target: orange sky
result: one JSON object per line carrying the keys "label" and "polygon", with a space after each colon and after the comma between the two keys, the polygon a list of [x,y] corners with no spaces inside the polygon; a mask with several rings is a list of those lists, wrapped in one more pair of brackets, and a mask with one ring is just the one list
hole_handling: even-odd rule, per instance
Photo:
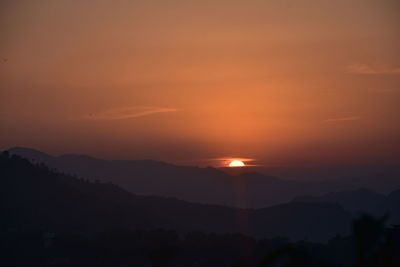
{"label": "orange sky", "polygon": [[399,153],[400,135],[399,117],[400,87],[400,2],[396,0],[269,0],[182,1],[148,0],[144,1],[100,0],[46,0],[16,1],[8,0],[0,3],[0,57],[1,98],[0,115],[0,148],[4,149],[13,146],[27,146],[54,153],[83,153],[105,158],[154,159],[180,163],[232,156],[253,158],[265,164],[337,164],[357,162],[394,162]]}

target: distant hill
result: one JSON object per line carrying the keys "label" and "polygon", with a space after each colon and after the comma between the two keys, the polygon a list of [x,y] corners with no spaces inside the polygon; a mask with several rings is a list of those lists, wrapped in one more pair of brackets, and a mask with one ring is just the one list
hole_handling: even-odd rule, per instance
{"label": "distant hill", "polygon": [[383,202],[378,208],[378,212],[379,211],[389,215],[390,221],[394,224],[400,224],[400,190],[397,190],[390,193]]}
{"label": "distant hill", "polygon": [[[122,228],[131,229],[148,229],[161,228],[175,230],[181,233],[198,230],[204,232],[227,233],[242,233],[257,237],[274,237],[278,236],[287,237],[295,240],[326,241],[336,235],[340,234],[344,235],[349,233],[349,227],[352,215],[336,204],[322,203],[288,203],[261,209],[242,209],[213,205],[195,204],[171,198],[136,196],[115,185],[107,183],[92,182],[50,170],[45,165],[34,165],[27,160],[15,155],[11,156],[5,152],[0,155],[0,208],[3,218],[0,222],[1,230],[26,228],[39,229],[43,231],[62,232],[80,232],[86,235],[108,229]],[[202,193],[207,194],[207,190]]]}
{"label": "distant hill", "polygon": [[221,170],[214,168],[202,168],[190,166],[179,166],[162,162],[149,160],[104,160],[82,155],[75,155],[71,154],[59,156],[54,156],[32,149],[17,147],[9,150],[11,154],[16,154],[29,159],[34,162],[41,162],[64,173],[74,174],[94,181],[111,182],[120,186],[132,193],[140,195],[149,195],[171,197],[193,202],[244,207],[260,208],[286,202],[299,195],[323,194],[333,190],[342,190],[352,188],[338,183],[316,182],[285,180],[257,173],[244,173],[237,175],[231,175]]}
{"label": "distant hill", "polygon": [[387,195],[381,194],[365,189],[358,189],[358,190],[331,192],[330,193],[318,196],[301,196],[294,198],[292,202],[299,203],[332,203],[339,204],[340,206],[356,215],[362,213],[368,213],[377,216],[389,215],[389,222],[397,224],[400,222],[400,190],[397,190]]}
{"label": "distant hill", "polygon": [[293,202],[321,202],[338,203],[346,209],[353,212],[362,212],[362,211],[371,213],[375,211],[384,201],[386,196],[366,189],[359,189],[357,190],[344,191],[336,192],[332,192],[319,196],[301,196],[294,198]]}

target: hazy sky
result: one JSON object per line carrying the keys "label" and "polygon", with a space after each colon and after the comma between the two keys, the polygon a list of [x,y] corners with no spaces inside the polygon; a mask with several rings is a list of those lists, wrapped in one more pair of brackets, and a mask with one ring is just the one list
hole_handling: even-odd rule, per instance
{"label": "hazy sky", "polygon": [[125,1],[119,0],[2,0],[0,6],[0,100],[0,148],[4,149],[13,146],[27,146],[54,153],[83,153],[105,158],[141,159],[146,158],[182,163],[232,156],[254,158],[261,164],[331,164],[395,162],[400,152],[400,0],[241,0],[208,1],[168,0]]}

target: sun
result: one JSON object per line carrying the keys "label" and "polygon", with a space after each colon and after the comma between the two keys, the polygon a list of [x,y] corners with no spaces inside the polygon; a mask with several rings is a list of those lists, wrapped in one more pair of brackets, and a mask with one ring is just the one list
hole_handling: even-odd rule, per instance
{"label": "sun", "polygon": [[244,167],[245,165],[242,161],[238,160],[234,160],[229,163],[229,167]]}

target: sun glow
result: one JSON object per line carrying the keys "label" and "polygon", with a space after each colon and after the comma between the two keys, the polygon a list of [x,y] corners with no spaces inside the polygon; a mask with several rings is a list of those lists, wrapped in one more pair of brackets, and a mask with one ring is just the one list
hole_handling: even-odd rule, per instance
{"label": "sun glow", "polygon": [[238,160],[234,160],[229,163],[229,167],[244,167],[245,165],[242,161]]}

